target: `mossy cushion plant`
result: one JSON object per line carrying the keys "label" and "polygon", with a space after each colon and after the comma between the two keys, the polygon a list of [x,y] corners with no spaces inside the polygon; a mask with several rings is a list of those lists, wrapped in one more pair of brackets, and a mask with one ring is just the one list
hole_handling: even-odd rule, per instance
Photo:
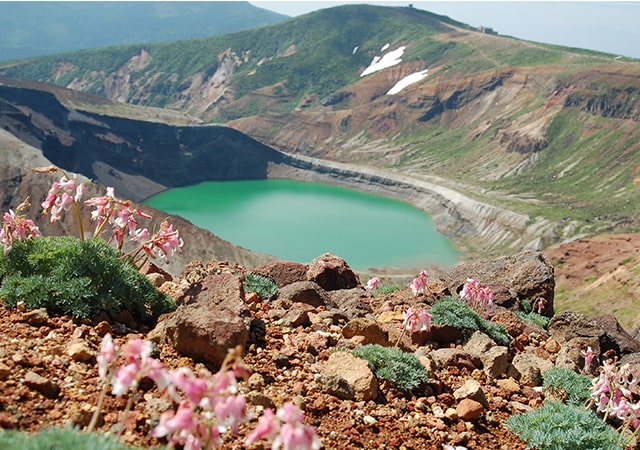
{"label": "mossy cushion plant", "polygon": [[259,274],[247,273],[245,276],[243,285],[245,292],[253,292],[258,294],[263,301],[269,301],[277,298],[279,291],[278,287],[274,281],[268,277]]}
{"label": "mossy cushion plant", "polygon": [[502,325],[491,322],[481,317],[471,308],[458,298],[447,296],[434,303],[430,310],[432,317],[432,324],[441,325],[447,324],[463,330],[471,332],[479,330],[483,332],[493,339],[498,345],[509,346],[509,336],[506,330]]}
{"label": "mossy cushion plant", "polygon": [[507,426],[523,440],[527,443],[527,449],[544,450],[619,450],[623,447],[621,435],[600,419],[594,412],[575,405],[569,405],[553,400],[546,400],[542,406],[533,411],[508,417],[506,421]]}
{"label": "mossy cushion plant", "polygon": [[427,370],[414,354],[404,352],[396,347],[386,347],[376,344],[370,344],[354,348],[353,355],[367,361],[371,369],[378,378],[391,381],[399,389],[406,392],[411,392],[428,381],[428,374]]}
{"label": "mossy cushion plant", "polygon": [[564,399],[565,402],[576,406],[582,406],[586,404],[590,398],[592,386],[591,377],[583,374],[579,374],[568,368],[555,366],[543,372],[543,386],[547,388],[556,397]]}
{"label": "mossy cushion plant", "polygon": [[31,434],[19,431],[11,430],[0,430],[0,449],[33,450],[131,450],[132,448],[122,443],[115,437],[83,432],[73,428],[47,428],[35,434]]}
{"label": "mossy cushion plant", "polygon": [[122,258],[118,251],[100,239],[91,239],[83,241],[73,237],[52,236],[16,241],[8,254],[0,257],[0,298],[8,306],[13,307],[22,302],[28,309],[45,308],[51,314],[68,314],[79,319],[92,319],[103,311],[113,318],[123,310],[129,311],[136,321],[150,325],[162,314],[174,310],[176,306],[170,297],[158,291],[148,278],[141,274],[129,257]]}

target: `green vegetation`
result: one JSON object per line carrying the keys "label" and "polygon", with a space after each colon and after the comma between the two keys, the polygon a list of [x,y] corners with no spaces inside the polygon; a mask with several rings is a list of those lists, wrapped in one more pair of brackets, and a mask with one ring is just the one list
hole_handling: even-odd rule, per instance
{"label": "green vegetation", "polygon": [[558,401],[548,400],[537,410],[508,417],[506,421],[507,426],[523,440],[527,443],[527,449],[546,450],[613,450],[623,448],[620,435],[604,422],[592,411],[573,405],[568,405]]}
{"label": "green vegetation", "polygon": [[385,295],[393,293],[398,291],[402,289],[401,288],[395,285],[389,284],[383,284],[378,288],[374,290],[375,295],[376,294]]}
{"label": "green vegetation", "polygon": [[21,301],[28,309],[45,308],[51,314],[69,314],[79,319],[94,318],[103,311],[113,318],[123,310],[127,310],[136,320],[150,325],[162,314],[175,310],[175,304],[170,297],[159,292],[147,277],[141,274],[130,259],[121,260],[117,250],[99,239],[82,240],[66,236],[62,237],[40,237],[23,241],[16,241],[8,255],[0,257],[0,298],[7,306],[14,307]]}
{"label": "green vegetation", "polygon": [[554,366],[543,373],[543,386],[550,390],[555,398],[563,399],[566,403],[577,406],[583,406],[590,399],[591,389],[592,388],[591,377],[583,374],[579,374],[568,368]]}
{"label": "green vegetation", "polygon": [[528,313],[525,313],[521,311],[517,311],[514,313],[522,319],[530,322],[543,328],[546,328],[548,324],[550,319],[547,317],[539,314],[532,311]]}
{"label": "green vegetation", "polygon": [[86,433],[73,428],[46,428],[35,434],[12,430],[0,430],[0,448],[5,449],[36,450],[130,450],[133,448],[124,444],[112,436],[101,435],[94,433]]}
{"label": "green vegetation", "polygon": [[244,278],[244,288],[245,292],[253,292],[258,294],[263,301],[269,301],[277,298],[279,291],[278,287],[273,280],[265,276],[251,273],[247,273]]}
{"label": "green vegetation", "polygon": [[[248,3],[213,2],[194,4],[184,3],[178,6],[162,2],[144,2],[109,3],[95,2],[84,4],[70,2],[61,3],[51,2],[38,4],[23,2],[4,5],[2,22],[3,32],[0,36],[0,61],[23,58],[84,48],[94,48],[144,42],[163,42],[209,36],[281,22],[287,18],[283,15],[256,7]],[[29,26],[25,28],[23,19],[29,17]]]}
{"label": "green vegetation", "polygon": [[396,347],[384,347],[377,344],[369,344],[358,347],[353,350],[354,356],[366,360],[374,374],[380,379],[391,381],[399,389],[406,392],[410,392],[418,388],[428,381],[428,373],[425,367],[413,353],[406,353]]}
{"label": "green vegetation", "polygon": [[[222,66],[230,76],[224,99],[202,114],[203,120],[218,123],[269,113],[269,129],[257,132],[265,141],[278,142],[277,131],[298,119],[287,115],[304,109],[322,114],[337,144],[362,134],[362,141],[367,144],[372,122],[357,118],[372,112],[353,114],[348,109],[364,101],[380,107],[379,91],[355,95],[361,85],[359,75],[388,43],[390,49],[407,46],[402,62],[430,70],[426,83],[433,83],[417,99],[409,99],[389,120],[394,122],[388,143],[394,157],[380,158],[378,152],[341,153],[354,164],[390,165],[394,171],[446,178],[454,189],[471,198],[530,217],[529,225],[539,225],[543,247],[562,237],[606,231],[638,231],[640,199],[635,193],[640,156],[636,125],[639,91],[629,80],[636,79],[634,62],[619,62],[611,55],[476,33],[450,33],[449,24],[471,31],[471,27],[415,8],[347,5],[326,9],[261,28],[198,39],[143,45],[111,47],[36,58],[0,69],[1,75],[65,84],[80,79],[88,92],[105,95],[105,80],[112,72],[145,50],[149,56],[139,68],[133,70],[126,93],[139,104],[176,108],[196,114],[186,89],[202,77],[203,87]],[[345,116],[337,127],[320,109],[327,107]],[[327,149],[316,143],[314,151],[321,157]],[[464,118],[453,112],[465,108]],[[474,247],[471,241],[458,244]],[[398,102],[389,96],[389,105]],[[492,249],[496,254],[508,249]]]}
{"label": "green vegetation", "polygon": [[470,335],[475,331],[481,331],[489,336],[499,345],[508,346],[509,342],[509,336],[506,330],[502,325],[491,322],[481,317],[471,308],[458,298],[452,297],[444,297],[432,305],[430,311],[432,318],[432,324],[441,325],[447,324],[466,331]]}
{"label": "green vegetation", "polygon": [[[445,24],[470,28],[448,18],[417,9],[400,7],[393,8],[365,5],[347,5],[318,11],[273,25],[204,38],[140,45],[124,45],[78,51],[31,59],[4,69],[4,75],[16,78],[44,81],[65,85],[75,79],[83,79],[90,93],[104,94],[104,78],[143,50],[150,56],[141,69],[131,75],[138,86],[150,83],[150,92],[146,96],[148,106],[167,106],[188,79],[197,73],[212,75],[218,67],[221,55],[226,54],[236,62],[232,81],[236,101],[259,89],[284,82],[286,112],[294,109],[302,98],[314,95],[321,102],[333,93],[358,80],[361,69],[369,65],[374,56],[379,56],[383,46],[388,43],[393,47],[415,42],[407,51],[405,59],[443,65],[452,73],[479,72],[499,65],[506,66],[513,64],[516,57],[534,65],[556,60],[563,52],[551,49],[538,49],[527,52],[545,57],[520,56],[524,47],[516,41],[510,47],[488,56],[479,54],[469,44],[432,39],[434,35],[451,30]],[[217,121],[238,117],[231,108],[211,120]],[[264,112],[266,108],[253,106],[253,113]],[[252,115],[243,110],[240,116]]]}

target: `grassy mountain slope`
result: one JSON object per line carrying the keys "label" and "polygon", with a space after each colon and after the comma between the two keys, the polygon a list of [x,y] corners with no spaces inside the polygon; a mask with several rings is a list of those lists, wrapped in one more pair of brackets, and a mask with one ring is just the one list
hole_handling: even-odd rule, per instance
{"label": "grassy mountain slope", "polygon": [[117,2],[3,2],[0,18],[0,61],[57,53],[74,50],[146,42],[164,42],[220,34],[277,23],[287,18],[286,16],[256,7],[247,2]]}
{"label": "grassy mountain slope", "polygon": [[[203,76],[209,79],[225,62],[225,58],[233,58],[233,92],[236,100],[257,89],[276,84],[286,80],[286,101],[293,108],[293,101],[308,93],[316,93],[324,97],[358,79],[358,71],[369,64],[372,56],[385,42],[400,42],[407,32],[430,41],[428,52],[442,52],[446,48],[429,38],[436,33],[446,30],[441,21],[445,18],[421,11],[405,8],[390,8],[363,6],[346,6],[316,12],[273,26],[195,40],[156,44],[114,47],[76,52],[39,58],[3,69],[5,76],[49,82],[72,87],[82,84],[82,90],[109,96],[110,75],[128,63],[137,65],[130,68],[136,87],[123,100],[137,102],[144,96],[144,103],[153,106],[169,106],[179,100],[186,84],[193,81],[192,77]],[[413,57],[422,58],[425,52],[419,51]]]}
{"label": "grassy mountain slope", "polygon": [[[453,20],[416,9],[355,5],[322,10],[267,27],[196,40],[91,50],[34,59],[0,67],[1,75],[51,82],[130,103],[177,109],[209,121],[226,123],[271,146],[290,152],[384,169],[448,187],[478,201],[529,216],[528,228],[538,231],[540,247],[569,238],[612,231],[637,231],[640,227],[638,190],[640,161],[640,62],[602,53],[533,43],[496,35],[483,34]],[[361,73],[375,59],[403,49],[400,63],[363,77]],[[386,93],[402,78],[426,69],[427,77],[391,96]],[[495,254],[502,253],[505,243],[496,237]],[[496,232],[492,223],[485,223],[485,233]],[[461,242],[462,247],[473,248],[473,242]],[[516,224],[500,223],[502,229]]]}

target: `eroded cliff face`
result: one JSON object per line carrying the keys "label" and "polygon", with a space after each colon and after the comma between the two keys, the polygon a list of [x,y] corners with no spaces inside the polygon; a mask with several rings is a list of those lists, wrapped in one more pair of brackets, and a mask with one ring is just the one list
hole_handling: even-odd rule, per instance
{"label": "eroded cliff face", "polygon": [[83,174],[98,184],[116,186],[123,197],[136,201],[142,200],[164,189],[209,180],[266,179],[268,163],[281,161],[280,153],[229,127],[210,125],[178,126],[98,114],[68,108],[60,103],[53,94],[36,90],[0,85],[0,125],[16,137],[41,150],[45,158],[66,170]]}
{"label": "eroded cliff face", "polygon": [[[194,127],[185,131],[184,127],[98,116],[70,109],[63,105],[49,92],[0,85],[0,193],[2,212],[14,208],[29,196],[32,206],[24,213],[36,222],[44,235],[78,235],[79,229],[73,214],[54,224],[41,215],[41,204],[53,182],[60,178],[61,174],[43,174],[32,172],[31,168],[48,166],[53,163],[69,173],[77,173],[87,184],[86,198],[104,194],[104,186],[114,186],[117,198],[139,201],[170,186],[190,183],[194,180],[225,179],[266,176],[268,162],[273,160],[271,150],[236,131],[219,127]],[[174,224],[187,244],[182,254],[176,254],[168,265],[158,261],[159,266],[175,276],[192,260],[208,261],[212,259],[235,262],[251,267],[278,259],[233,245],[177,216],[170,216],[169,220]],[[145,205],[136,205],[154,217],[149,227],[157,226],[168,215]],[[95,224],[90,221],[90,208],[81,205],[84,230],[93,230]],[[194,151],[185,152],[186,145]]]}
{"label": "eroded cliff face", "polygon": [[[400,95],[385,95],[396,82],[415,71],[415,66],[408,64],[397,68],[393,76],[387,71],[364,78],[329,98],[323,106],[284,114],[270,113],[231,120],[227,124],[270,145],[290,153],[297,153],[315,157],[367,163],[367,152],[357,150],[358,146],[384,143],[400,156],[409,152],[412,144],[395,144],[398,136],[413,133],[416,127],[441,127],[448,129],[473,127],[467,137],[472,140],[487,136],[496,151],[520,154],[521,161],[531,153],[543,150],[548,145],[547,128],[560,109],[567,95],[566,91],[560,91],[553,95],[553,103],[544,104],[514,118],[514,113],[526,107],[540,97],[536,74],[523,70],[493,70],[460,79],[434,81],[409,88]],[[391,159],[389,165],[394,165],[397,160]]]}
{"label": "eroded cliff face", "polygon": [[[341,113],[314,116],[310,113],[295,115],[296,122],[286,124],[286,128],[306,145],[303,152],[298,146],[290,153],[275,150],[230,127],[210,125],[173,125],[160,121],[136,120],[74,108],[69,101],[59,101],[64,93],[50,92],[43,88],[14,86],[6,82],[0,85],[0,126],[12,136],[38,150],[45,159],[69,171],[83,174],[99,185],[114,186],[119,197],[140,201],[167,188],[211,180],[287,178],[336,184],[402,200],[430,213],[438,230],[453,240],[468,257],[512,253],[523,248],[540,249],[553,242],[566,239],[575,234],[575,225],[571,222],[558,223],[512,210],[496,202],[483,201],[463,193],[468,187],[434,176],[423,175],[419,170],[395,170],[384,167],[402,160],[401,148],[391,140],[351,136],[339,145],[340,134],[333,136],[335,122]],[[524,88],[522,81],[506,70],[501,77],[489,76],[478,91],[462,94],[459,86],[453,85],[436,94],[443,104],[455,99],[460,108],[471,105],[478,111],[495,106],[499,99],[508,99]],[[516,134],[527,144],[509,152],[526,162],[538,153],[549,120],[543,115],[525,125],[529,119],[524,115],[522,121],[508,124],[494,132],[497,140],[509,132]],[[210,234],[199,238],[200,231],[192,231],[193,239],[211,242],[234,260],[250,266],[247,260],[264,258],[217,241]],[[496,90],[493,106],[481,98],[486,87]],[[345,158],[351,154],[356,165],[330,161],[326,157]],[[313,147],[319,137],[309,129],[322,129],[323,146]],[[5,194],[15,205],[21,201],[14,190]],[[359,92],[344,98],[356,104]],[[332,138],[335,145],[330,152],[324,150]],[[392,117],[393,102],[387,114]],[[39,195],[41,199],[45,192],[41,186]]]}
{"label": "eroded cliff face", "polygon": [[[464,253],[463,259],[471,259],[490,254],[510,254],[526,248],[536,250],[544,248],[547,240],[554,240],[558,237],[554,224],[543,219],[533,219],[527,215],[478,201],[455,190],[438,183],[435,179],[431,181],[373,168],[328,161],[299,155],[288,154],[282,164],[275,164],[270,167],[270,176],[276,178],[285,178],[343,186],[374,194],[401,200],[429,213],[439,232],[451,238]],[[561,237],[569,238],[569,233]]]}

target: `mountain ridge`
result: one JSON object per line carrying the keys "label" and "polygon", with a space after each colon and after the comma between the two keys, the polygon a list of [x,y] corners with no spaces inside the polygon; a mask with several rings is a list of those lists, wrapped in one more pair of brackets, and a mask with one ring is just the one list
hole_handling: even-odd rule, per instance
{"label": "mountain ridge", "polygon": [[[544,230],[536,246],[542,248],[567,239],[613,231],[624,232],[640,230],[635,186],[640,159],[637,142],[640,81],[640,63],[597,52],[564,48],[479,32],[454,20],[411,8],[352,5],[321,10],[267,27],[186,42],[117,48],[48,57],[0,68],[2,74],[55,82],[123,102],[177,109],[207,123],[224,123],[269,146],[287,153],[377,168],[421,180],[430,179],[480,203],[508,210],[525,218],[528,227]],[[360,76],[372,62],[398,53],[397,61],[366,76]],[[412,75],[426,71],[425,77],[392,95],[387,94],[394,85]],[[495,256],[508,250],[508,245],[496,245],[490,252]],[[120,62],[101,67],[91,65],[114,57]],[[472,238],[460,246],[473,249]]]}
{"label": "mountain ridge", "polygon": [[3,31],[0,41],[0,61],[27,58],[76,50],[148,42],[172,41],[225,33],[262,26],[287,20],[288,16],[264,9],[246,2],[203,2],[183,1],[110,2],[9,2],[4,4],[0,24]]}

